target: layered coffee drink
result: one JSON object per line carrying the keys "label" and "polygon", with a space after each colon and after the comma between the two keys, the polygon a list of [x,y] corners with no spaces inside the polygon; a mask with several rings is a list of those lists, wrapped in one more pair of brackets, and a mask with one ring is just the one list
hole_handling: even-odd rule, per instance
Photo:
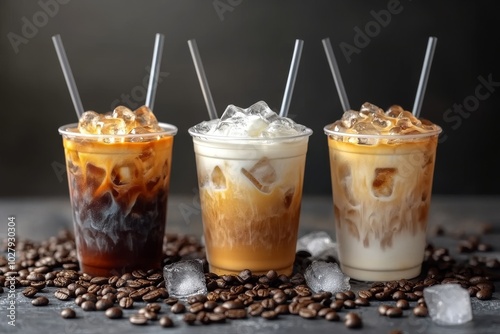
{"label": "layered coffee drink", "polygon": [[372,281],[393,280],[416,277],[420,274],[426,243],[426,231],[430,202],[438,136],[441,131],[440,127],[424,119],[418,119],[398,106],[392,106],[386,112],[374,105],[365,102],[359,111],[350,110],[344,113],[341,119],[325,127],[325,132],[328,136],[335,221],[338,250],[342,271],[351,277],[359,280]]}
{"label": "layered coffee drink", "polygon": [[219,119],[203,122],[193,127],[189,131],[193,138],[198,178],[205,242],[210,271],[219,274],[237,274],[245,269],[250,269],[254,274],[265,273],[272,269],[280,273],[291,274],[295,255],[300,214],[303,180],[308,138],[313,132],[304,126],[297,124],[290,119],[279,116],[268,107],[266,103],[261,101],[246,109],[230,105]]}
{"label": "layered coffee drink", "polygon": [[163,239],[166,221],[173,138],[177,131],[175,126],[158,122],[150,109],[144,106],[132,111],[120,105],[112,113],[104,114],[88,111],[82,115],[78,124],[72,124],[61,127],[58,132],[62,133],[66,159],[70,197],[72,206],[76,244],[81,270],[89,274],[103,276],[118,275],[136,269],[161,268]]}

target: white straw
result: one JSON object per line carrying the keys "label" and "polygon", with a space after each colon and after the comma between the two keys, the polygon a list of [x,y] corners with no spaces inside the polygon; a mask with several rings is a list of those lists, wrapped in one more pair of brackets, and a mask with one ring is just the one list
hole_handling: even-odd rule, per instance
{"label": "white straw", "polygon": [[156,35],[152,63],[151,70],[149,79],[148,88],[145,105],[153,111],[154,100],[155,102],[156,90],[157,86],[162,54],[164,41],[164,34],[157,33]]}
{"label": "white straw", "polygon": [[71,97],[78,119],[82,115],[84,111],[80,96],[71,70],[61,38],[59,34],[52,36],[53,43],[66,81]]}
{"label": "white straw", "polygon": [[432,63],[433,56],[436,48],[437,38],[432,36],[428,38],[428,43],[424,61],[422,70],[417,91],[415,99],[413,108],[413,112],[414,116],[418,118],[420,115],[421,110],[427,84],[429,76]]}
{"label": "white straw", "polygon": [[287,81],[280,111],[280,116],[287,117],[291,101],[293,91],[297,75],[299,65],[302,51],[304,42],[300,39],[296,39],[295,44],[292,60]]}
{"label": "white straw", "polygon": [[339,69],[333,50],[329,37],[322,40],[325,51],[336,86],[340,101],[344,110],[345,111],[350,110],[350,106],[344,85],[341,76]]}
{"label": "white straw", "polygon": [[188,40],[188,43],[193,60],[198,77],[202,91],[206,104],[208,111],[210,119],[214,119],[218,118],[217,113],[213,99],[210,90],[207,79],[201,59],[195,39],[190,39],[192,40]]}

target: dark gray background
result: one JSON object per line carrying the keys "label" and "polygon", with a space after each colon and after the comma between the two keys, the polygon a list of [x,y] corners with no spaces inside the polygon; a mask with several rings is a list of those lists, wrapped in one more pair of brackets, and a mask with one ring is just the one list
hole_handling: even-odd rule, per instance
{"label": "dark gray background", "polygon": [[[480,77],[500,82],[498,47],[498,5],[493,1],[433,1],[401,0],[389,23],[374,33],[369,42],[347,61],[339,47],[340,43],[354,45],[355,27],[363,30],[376,22],[371,11],[385,10],[392,1],[315,1],[283,0],[263,1],[237,0],[119,1],[45,0],[37,1],[1,0],[0,5],[0,87],[1,114],[0,131],[3,142],[0,146],[0,196],[67,195],[66,176],[60,169],[65,160],[57,127],[77,120],[51,39],[54,34],[61,34],[85,108],[105,112],[123,94],[138,93],[150,65],[155,33],[160,32],[166,35],[161,71],[169,74],[158,87],[155,111],[159,120],[174,124],[180,129],[174,145],[171,192],[178,194],[191,194],[197,185],[192,141],[186,130],[208,116],[187,44],[187,39],[196,38],[219,115],[229,103],[245,107],[263,99],[275,110],[279,110],[287,77],[295,39],[299,38],[305,41],[300,67],[289,114],[295,120],[313,129],[307,158],[304,194],[331,194],[327,143],[322,127],[341,116],[341,106],[320,40],[330,36],[352,107],[358,108],[365,100],[386,108],[393,103],[412,108],[428,37],[437,36],[438,42],[422,113],[423,117],[441,125],[444,131],[438,150],[434,186],[434,194],[500,194],[499,159],[495,141],[498,134],[500,87],[493,87],[490,95],[461,114],[447,110],[456,105],[474,101]],[[22,36],[26,22],[38,23],[37,31],[30,31],[24,43],[14,47],[8,36]],[[58,3],[57,13],[43,14],[42,3]],[[226,4],[226,11],[216,10],[217,5]],[[144,103],[139,98],[134,103]]]}

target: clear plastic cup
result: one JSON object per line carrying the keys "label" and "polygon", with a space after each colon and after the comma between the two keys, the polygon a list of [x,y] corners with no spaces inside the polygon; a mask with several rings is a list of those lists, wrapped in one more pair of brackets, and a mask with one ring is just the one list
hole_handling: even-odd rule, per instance
{"label": "clear plastic cup", "polygon": [[441,128],[426,133],[398,135],[373,135],[351,134],[332,131],[329,124],[323,129],[328,138],[335,222],[339,261],[343,272],[352,278],[365,281],[382,281],[413,278],[420,274],[426,243],[426,232],[438,138]]}
{"label": "clear plastic cup", "polygon": [[207,258],[211,272],[218,274],[237,274],[246,268],[257,274],[265,273],[271,269],[284,274],[291,274],[295,257],[308,138],[313,132],[309,129],[300,135],[272,138],[252,138],[230,137],[199,134],[192,128],[188,130],[193,139],[199,186],[204,234]]}
{"label": "clear plastic cup", "polygon": [[78,123],[61,126],[58,131],[62,135],[65,153],[78,259],[83,272],[96,276],[105,276],[118,275],[136,269],[162,268],[162,246],[167,214],[167,202],[169,187],[173,141],[177,128],[171,124],[159,123],[163,132],[122,135],[103,135],[83,134],[78,132]]}

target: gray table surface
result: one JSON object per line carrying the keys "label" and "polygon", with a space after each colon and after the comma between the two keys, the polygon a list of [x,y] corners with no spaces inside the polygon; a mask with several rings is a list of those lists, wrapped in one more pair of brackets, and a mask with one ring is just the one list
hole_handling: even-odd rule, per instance
{"label": "gray table surface", "polygon": [[[217,324],[189,326],[182,321],[180,316],[170,314],[175,324],[174,328],[165,329],[156,324],[139,327],[132,325],[126,319],[116,320],[107,319],[102,312],[84,312],[74,305],[74,301],[61,302],[54,297],[52,289],[46,288],[50,304],[45,307],[35,307],[21,293],[21,289],[17,289],[18,295],[16,301],[16,327],[8,326],[7,309],[7,293],[0,294],[0,333],[61,333],[74,334],[97,333],[157,333],[167,331],[173,333],[240,333],[244,334],[286,332],[290,334],[310,332],[363,333],[389,333],[393,330],[398,329],[405,333],[500,333],[500,282],[496,282],[496,291],[491,300],[483,301],[472,298],[473,321],[459,326],[442,326],[434,324],[430,318],[417,318],[408,309],[402,318],[392,318],[379,316],[377,312],[377,302],[372,302],[372,306],[355,309],[363,318],[363,327],[357,330],[347,329],[342,322],[329,322],[323,319],[308,320],[295,316],[281,316],[275,320],[265,320],[261,318],[228,321],[224,324]],[[459,257],[464,255],[456,254],[457,244],[463,234],[480,234],[482,240],[495,246],[493,252],[483,254],[500,259],[500,197],[454,197],[434,195],[430,214],[429,241],[436,246],[448,247],[453,256]],[[7,218],[13,214],[16,218],[16,239],[44,240],[53,235],[62,228],[72,228],[70,204],[68,198],[36,198],[14,199],[2,198],[0,202],[0,238],[5,238],[7,233]],[[191,196],[171,196],[169,202],[167,232],[201,236],[202,229],[200,213],[196,195]],[[331,197],[304,197],[300,229],[300,235],[313,231],[323,230],[335,237]],[[59,314],[61,309],[66,307],[74,307],[77,312],[77,318],[69,320],[62,319]],[[367,283],[353,282],[352,289],[356,291],[368,287]],[[433,232],[438,226],[445,230],[445,236],[436,236]],[[134,313],[141,305],[137,305],[134,310],[126,310],[125,315]]]}

